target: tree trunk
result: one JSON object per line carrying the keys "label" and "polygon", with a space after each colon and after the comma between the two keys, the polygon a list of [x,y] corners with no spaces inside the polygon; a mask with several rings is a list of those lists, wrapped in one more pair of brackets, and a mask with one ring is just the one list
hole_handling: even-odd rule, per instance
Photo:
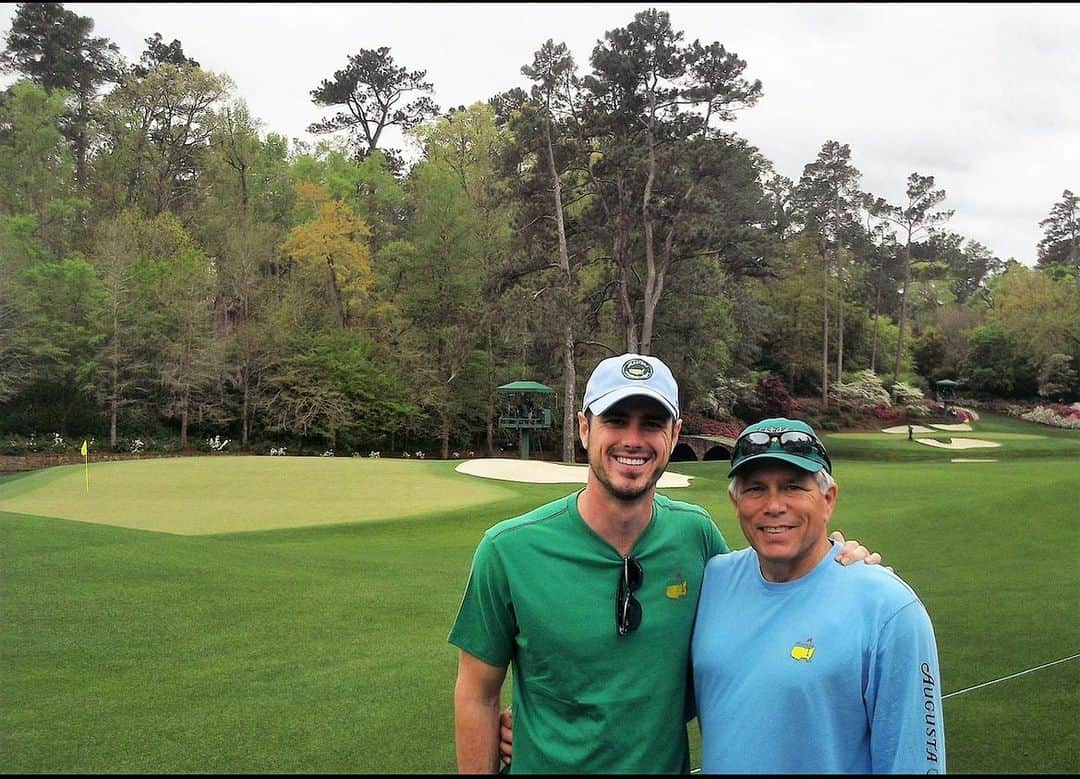
{"label": "tree trunk", "polygon": [[77,131],[75,140],[76,148],[76,180],[78,191],[81,193],[86,191],[87,177],[87,145],[85,128]]}
{"label": "tree trunk", "polygon": [[119,401],[119,348],[118,317],[117,310],[114,306],[113,327],[113,339],[110,409],[110,447],[115,451],[117,444],[118,411]]}
{"label": "tree trunk", "polygon": [[626,351],[632,353],[638,353],[639,347],[636,323],[633,310],[633,306],[629,294],[629,286],[627,269],[621,264],[618,268],[618,284],[620,309],[623,315]]}
{"label": "tree trunk", "polygon": [[563,358],[563,435],[562,462],[571,463],[575,461],[575,447],[577,431],[576,418],[576,381],[575,346],[572,326],[567,325],[564,331]]}
{"label": "tree trunk", "polygon": [[878,276],[877,286],[875,296],[874,321],[874,327],[872,343],[872,350],[870,366],[870,370],[876,373],[876,355],[879,336],[879,325],[881,302],[882,288],[884,272],[884,261],[882,260]]}
{"label": "tree trunk", "polygon": [[843,318],[844,300],[843,277],[841,261],[841,246],[840,242],[841,228],[840,203],[840,191],[838,186],[835,192],[834,209],[834,230],[835,234],[834,255],[834,260],[838,281],[838,306],[837,371],[836,380],[839,384],[843,382],[842,368],[843,362]]}
{"label": "tree trunk", "polygon": [[666,278],[666,271],[671,265],[671,254],[673,246],[674,232],[674,227],[667,233],[660,261],[657,266],[655,272],[650,269],[644,303],[640,354],[650,355],[656,312],[662,297]]}
{"label": "tree trunk", "polygon": [[553,185],[554,214],[556,220],[562,288],[562,313],[565,318],[562,351],[563,375],[563,417],[562,460],[571,464],[574,460],[576,425],[576,390],[575,343],[573,323],[573,278],[570,267],[561,192],[561,184],[554,158],[549,115],[545,120],[545,138],[548,156],[549,170]]}
{"label": "tree trunk", "polygon": [[444,410],[441,414],[441,453],[442,459],[449,459],[449,445],[450,423],[450,416],[449,412]]}
{"label": "tree trunk", "polygon": [[347,322],[345,307],[339,287],[337,283],[333,260],[332,256],[328,256],[327,261],[330,283],[333,296],[338,317],[338,322],[340,330],[345,330]]}
{"label": "tree trunk", "polygon": [[844,339],[844,299],[843,278],[838,260],[837,266],[839,286],[837,318],[838,333],[837,342],[837,373],[836,382],[843,382],[843,361]]}
{"label": "tree trunk", "polygon": [[624,225],[624,220],[620,215],[615,226],[614,257],[617,271],[619,308],[623,318],[624,332],[627,352],[636,353],[639,347],[636,320],[629,292],[629,259],[625,256],[629,249],[629,229]]}
{"label": "tree trunk", "polygon": [[181,395],[181,422],[180,445],[182,450],[186,450],[188,446],[188,404],[190,387],[185,383]]}
{"label": "tree trunk", "polygon": [[652,319],[655,310],[656,264],[654,241],[654,229],[651,216],[650,204],[652,188],[655,177],[656,165],[653,120],[655,109],[654,97],[650,92],[650,117],[648,137],[648,171],[643,191],[641,208],[646,266],[646,271],[643,306],[643,318],[639,353],[649,354],[651,349]]}
{"label": "tree trunk", "polygon": [[[494,426],[493,419],[498,413],[497,400],[493,401],[493,397],[498,397],[495,388],[496,382],[491,367],[495,364],[492,341],[492,321],[488,317],[487,329],[488,355],[489,359],[488,366],[489,385],[488,392],[488,413],[486,419],[486,442],[487,456],[494,457]],[[470,446],[472,442],[470,438]]]}
{"label": "tree trunk", "polygon": [[115,451],[117,444],[118,410],[119,404],[117,382],[117,370],[114,363],[112,393],[110,401],[110,447]]}
{"label": "tree trunk", "polygon": [[250,420],[249,401],[249,373],[246,366],[242,370],[242,437],[241,444],[242,448],[246,449],[248,445]]}
{"label": "tree trunk", "polygon": [[[904,281],[901,289],[900,312],[898,330],[897,349],[895,359],[893,378],[893,384],[897,383],[902,359],[902,349],[905,323],[906,319],[906,298],[910,277],[910,251],[911,241],[909,232],[908,241],[905,248],[904,257]],[[892,395],[895,401],[895,388]]]}
{"label": "tree trunk", "polygon": [[246,165],[242,165],[240,171],[241,199],[243,212],[247,215],[249,204],[249,198],[246,173]]}
{"label": "tree trunk", "polygon": [[829,268],[827,251],[823,248],[821,252],[824,266],[823,325],[822,379],[822,396],[823,402],[827,407],[828,403],[829,375],[828,355],[829,337],[829,296],[828,292]]}

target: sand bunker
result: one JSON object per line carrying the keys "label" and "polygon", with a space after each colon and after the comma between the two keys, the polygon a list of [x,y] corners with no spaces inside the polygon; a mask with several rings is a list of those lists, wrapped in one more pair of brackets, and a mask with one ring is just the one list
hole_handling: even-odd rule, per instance
{"label": "sand bunker", "polygon": [[943,443],[933,439],[915,439],[917,442],[939,448],[952,449],[995,448],[1000,447],[1000,443],[976,439],[954,438],[948,443]]}
{"label": "sand bunker", "polygon": [[964,458],[963,458],[953,458],[950,462],[957,463],[973,463],[994,462],[998,461],[995,459]]}
{"label": "sand bunker", "polygon": [[946,431],[965,432],[970,432],[972,429],[969,423],[959,423],[957,424],[935,424],[931,426],[937,429]]}
{"label": "sand bunker", "polygon": [[[587,481],[588,465],[569,465],[539,461],[525,461],[513,459],[485,458],[465,461],[458,465],[455,470],[461,473],[485,478],[530,483],[543,483],[547,484],[562,483],[583,484]],[[688,487],[692,477],[667,471],[663,474],[657,486],[663,488]]]}
{"label": "sand bunker", "polygon": [[[902,425],[883,429],[883,432],[893,434],[907,434],[908,430],[907,425]],[[912,433],[931,433],[935,431],[930,428],[919,425],[912,425]]]}

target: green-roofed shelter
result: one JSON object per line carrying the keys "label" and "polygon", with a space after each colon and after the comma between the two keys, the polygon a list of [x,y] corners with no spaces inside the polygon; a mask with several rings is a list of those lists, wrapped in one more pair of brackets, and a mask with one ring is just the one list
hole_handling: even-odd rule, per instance
{"label": "green-roofed shelter", "polygon": [[936,399],[940,402],[946,403],[954,398],[955,387],[959,386],[959,382],[949,379],[943,379],[935,381],[936,393]]}
{"label": "green-roofed shelter", "polygon": [[550,429],[552,425],[553,411],[543,402],[550,396],[557,402],[557,392],[552,388],[538,382],[526,380],[520,380],[500,386],[495,391],[506,399],[498,420],[498,428],[518,431],[521,459],[528,460],[532,432]]}
{"label": "green-roofed shelter", "polygon": [[556,390],[538,382],[522,380],[506,384],[496,388],[499,395],[508,395],[516,393],[526,393],[528,392],[540,394],[556,394]]}

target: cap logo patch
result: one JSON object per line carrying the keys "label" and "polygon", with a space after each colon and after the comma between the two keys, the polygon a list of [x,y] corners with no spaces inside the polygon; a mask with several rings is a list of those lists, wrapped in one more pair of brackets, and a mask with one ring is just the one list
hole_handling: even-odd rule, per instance
{"label": "cap logo patch", "polygon": [[648,380],[653,374],[653,367],[647,362],[638,358],[634,358],[625,362],[622,367],[622,375],[626,378],[632,380]]}

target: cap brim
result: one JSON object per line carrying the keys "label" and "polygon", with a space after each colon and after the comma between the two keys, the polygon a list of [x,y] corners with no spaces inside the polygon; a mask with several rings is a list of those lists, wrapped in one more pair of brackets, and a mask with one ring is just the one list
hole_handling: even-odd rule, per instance
{"label": "cap brim", "polygon": [[624,386],[611,391],[592,401],[586,409],[597,415],[601,415],[615,404],[628,397],[641,396],[649,397],[661,403],[674,419],[679,419],[678,409],[660,393],[647,387]]}
{"label": "cap brim", "polygon": [[816,460],[788,453],[768,451],[746,457],[741,460],[729,470],[727,477],[731,477],[748,463],[767,459],[784,461],[810,473],[816,473],[826,468],[825,464]]}

